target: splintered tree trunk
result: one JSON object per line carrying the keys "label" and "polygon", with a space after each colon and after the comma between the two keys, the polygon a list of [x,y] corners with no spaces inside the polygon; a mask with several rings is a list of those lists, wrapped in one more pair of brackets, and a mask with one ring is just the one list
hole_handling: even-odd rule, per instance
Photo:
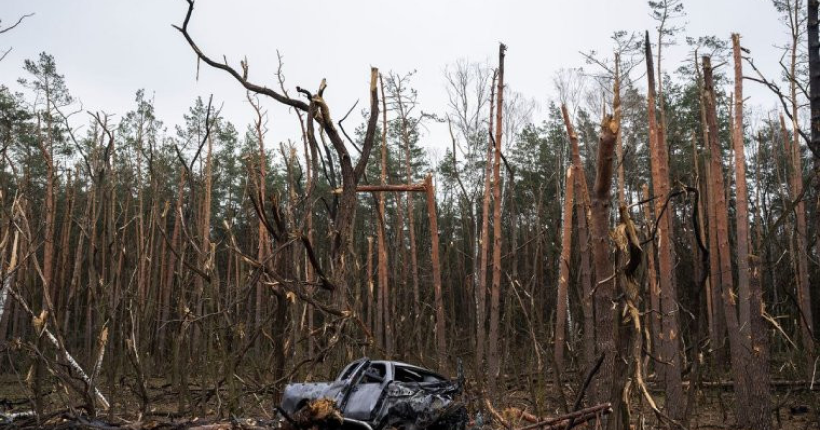
{"label": "splintered tree trunk", "polygon": [[435,194],[435,189],[432,180],[432,175],[428,174],[425,179],[425,185],[427,196],[427,205],[431,234],[431,263],[436,311],[436,334],[437,362],[439,367],[442,371],[446,369],[446,358],[447,346],[446,339],[445,312],[443,298],[439,252],[440,247],[436,209]]}
{"label": "splintered tree trunk", "polygon": [[584,329],[583,346],[586,365],[590,367],[597,356],[595,350],[595,315],[592,294],[592,278],[589,248],[588,216],[589,210],[589,194],[585,174],[581,160],[578,139],[571,122],[566,106],[562,104],[561,109],[563,118],[571,145],[572,157],[572,165],[575,170],[573,176],[575,192],[575,214],[578,224],[578,242],[580,257],[580,278],[582,297],[582,304],[584,315]]}
{"label": "splintered tree trunk", "polygon": [[559,263],[559,274],[556,307],[555,341],[554,346],[555,364],[558,369],[563,369],[563,361],[565,337],[565,329],[567,314],[568,289],[571,254],[572,232],[573,198],[574,185],[573,168],[571,165],[567,170],[566,177],[566,187],[563,216],[562,243],[562,248],[561,257]]}
{"label": "splintered tree trunk", "polygon": [[651,49],[648,31],[645,40],[648,86],[648,110],[649,140],[652,157],[651,169],[652,173],[655,210],[656,217],[661,216],[656,222],[658,242],[658,268],[660,275],[659,284],[661,296],[662,330],[658,352],[664,378],[667,398],[666,406],[668,415],[675,420],[681,419],[685,408],[681,377],[681,362],[679,352],[680,333],[677,315],[677,298],[674,282],[674,268],[672,260],[673,229],[671,224],[672,218],[668,209],[661,214],[670,194],[668,152],[663,134],[659,129],[656,118],[655,83]]}
{"label": "splintered tree trunk", "polygon": [[[710,165],[706,163],[705,167],[707,180],[701,185],[701,190],[705,190],[705,198],[700,199],[707,209],[706,213],[708,221],[708,242],[710,269],[708,284],[708,299],[711,304],[709,316],[709,333],[715,360],[720,366],[726,362],[723,345],[725,340],[725,318],[723,317],[720,282],[719,258],[720,254],[717,245],[714,206],[711,201],[712,191],[711,170]],[[706,109],[702,99],[699,108],[704,148],[708,151],[710,141]],[[695,54],[693,65],[695,69],[699,95],[704,93],[702,76],[698,62],[697,51]]]}
{"label": "splintered tree trunk", "polygon": [[703,60],[704,93],[702,102],[706,105],[707,117],[707,126],[709,131],[711,188],[710,211],[714,216],[710,221],[710,227],[713,223],[716,237],[717,249],[713,249],[719,256],[720,284],[722,288],[722,296],[729,340],[733,374],[735,387],[738,423],[744,428],[746,416],[744,410],[748,405],[748,399],[745,376],[747,360],[738,325],[737,308],[733,287],[731,257],[728,228],[728,213],[722,167],[716,106],[711,64],[710,57],[704,55]]}
{"label": "splintered tree trunk", "polygon": [[504,61],[506,46],[500,43],[499,50],[499,63],[497,89],[496,112],[495,150],[493,170],[493,198],[494,202],[493,213],[493,260],[489,334],[488,351],[488,384],[491,397],[495,396],[496,379],[500,370],[499,365],[499,356],[498,343],[500,291],[501,287],[501,255],[503,251],[502,247],[501,190],[500,178],[501,148],[503,125],[503,117]]}
{"label": "splintered tree trunk", "polygon": [[596,402],[609,401],[613,393],[613,371],[616,357],[614,331],[614,311],[612,307],[615,285],[614,267],[612,263],[609,230],[609,221],[611,209],[611,190],[613,171],[613,157],[619,126],[611,116],[606,116],[602,121],[599,143],[596,178],[591,200],[591,232],[592,252],[596,275],[596,287],[595,300],[597,345],[600,351],[607,355],[601,367],[598,380]]}
{"label": "splintered tree trunk", "polygon": [[740,41],[739,34],[732,34],[735,87],[734,119],[732,132],[735,157],[736,209],[736,221],[738,276],[739,314],[739,324],[744,338],[750,336],[749,271],[747,265],[749,252],[748,191],[746,179],[746,170],[743,125],[743,104],[742,65]]}

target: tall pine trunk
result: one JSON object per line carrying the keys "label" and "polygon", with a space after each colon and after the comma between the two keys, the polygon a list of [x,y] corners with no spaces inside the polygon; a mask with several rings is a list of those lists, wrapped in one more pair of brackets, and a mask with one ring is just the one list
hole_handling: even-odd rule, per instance
{"label": "tall pine trunk", "polygon": [[715,95],[710,57],[704,56],[702,60],[703,64],[704,89],[703,102],[706,107],[709,138],[710,157],[711,195],[710,204],[714,218],[710,220],[710,225],[714,224],[715,240],[718,247],[711,252],[718,251],[719,257],[720,284],[722,288],[722,299],[729,338],[730,349],[736,397],[736,411],[738,420],[744,419],[743,407],[748,405],[748,397],[746,385],[746,350],[743,345],[738,324],[737,307],[733,286],[731,256],[728,226],[728,212],[722,166],[722,154],[719,141],[719,132],[715,99]]}
{"label": "tall pine trunk", "polygon": [[506,46],[500,43],[499,50],[499,63],[497,88],[496,111],[495,149],[493,169],[493,181],[492,185],[494,205],[493,210],[493,247],[492,282],[490,306],[490,321],[488,346],[489,388],[492,398],[495,394],[496,382],[499,371],[499,349],[498,351],[501,278],[502,230],[501,208],[502,204],[501,195],[500,170],[501,158],[501,147],[503,127],[503,118],[504,62]]}
{"label": "tall pine trunk", "polygon": [[[655,82],[651,48],[647,31],[645,41],[648,84],[648,112],[649,140],[652,157],[651,169],[652,171],[655,212],[657,218],[658,256],[659,283],[661,298],[660,303],[662,316],[661,321],[662,331],[659,340],[659,357],[664,378],[667,398],[666,406],[668,415],[675,420],[681,420],[685,408],[681,377],[681,361],[679,353],[680,332],[678,319],[677,298],[674,281],[672,217],[669,208],[662,213],[670,194],[669,173],[669,158],[663,131],[659,129],[656,118]],[[664,126],[661,122],[660,129]]]}

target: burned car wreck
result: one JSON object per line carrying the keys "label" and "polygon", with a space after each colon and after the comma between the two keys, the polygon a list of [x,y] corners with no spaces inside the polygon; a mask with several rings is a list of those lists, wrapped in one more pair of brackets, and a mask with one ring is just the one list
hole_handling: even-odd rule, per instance
{"label": "burned car wreck", "polygon": [[455,399],[463,391],[463,376],[450,380],[430,370],[404,363],[392,361],[378,361],[362,358],[351,363],[344,368],[334,382],[294,383],[286,386],[279,411],[289,421],[312,403],[325,399],[331,401],[339,412],[338,425],[347,429],[380,430],[390,428],[410,430],[464,430],[467,418],[466,407]]}

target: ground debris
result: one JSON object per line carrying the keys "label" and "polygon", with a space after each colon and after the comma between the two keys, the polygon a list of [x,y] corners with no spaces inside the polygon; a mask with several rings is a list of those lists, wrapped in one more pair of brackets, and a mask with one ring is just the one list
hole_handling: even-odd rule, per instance
{"label": "ground debris", "polygon": [[80,414],[73,414],[67,411],[62,411],[38,418],[33,414],[21,415],[12,420],[0,421],[0,428],[19,429],[44,429],[51,430],[74,429],[107,430],[226,430],[231,429],[244,430],[281,429],[279,421],[249,418],[217,419],[170,420],[150,419],[133,422],[122,421],[113,423]]}
{"label": "ground debris", "polygon": [[335,428],[340,427],[344,421],[342,414],[334,400],[327,398],[320,398],[309,402],[296,413],[291,416],[287,416],[283,426],[284,430],[299,429],[303,430],[308,429]]}

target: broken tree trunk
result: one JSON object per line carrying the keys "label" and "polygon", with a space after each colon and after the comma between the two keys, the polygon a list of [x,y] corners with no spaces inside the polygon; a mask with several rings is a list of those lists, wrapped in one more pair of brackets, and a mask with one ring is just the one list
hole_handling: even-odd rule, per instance
{"label": "broken tree trunk", "polygon": [[[704,212],[710,221],[708,225],[708,242],[710,269],[708,284],[708,297],[711,304],[709,316],[709,333],[715,360],[719,365],[723,365],[726,361],[723,347],[725,339],[725,320],[723,316],[720,293],[719,251],[717,247],[716,234],[716,227],[711,220],[715,220],[714,207],[711,203],[711,171],[710,164],[705,163],[705,170],[706,180],[700,187],[706,191],[702,195],[706,197],[700,199],[708,210]],[[703,144],[707,152],[709,147],[709,135],[705,105],[702,101],[699,106]],[[697,52],[695,54],[693,65],[696,72],[696,78],[699,94],[703,94],[703,81],[698,61]]]}

